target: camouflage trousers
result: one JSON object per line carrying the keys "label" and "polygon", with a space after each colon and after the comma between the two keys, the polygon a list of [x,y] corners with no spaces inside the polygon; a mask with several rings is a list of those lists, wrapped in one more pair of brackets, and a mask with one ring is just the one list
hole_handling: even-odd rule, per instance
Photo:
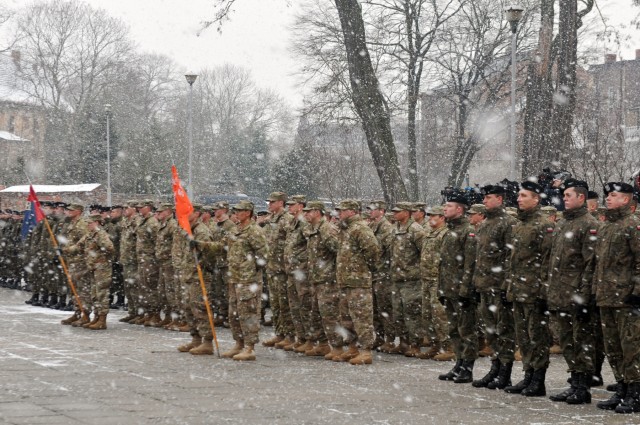
{"label": "camouflage trousers", "polygon": [[[71,261],[68,265],[70,275],[83,308],[84,310],[89,310],[91,306],[91,275],[84,262],[77,263]],[[75,298],[74,301],[76,312],[80,309]]]}
{"label": "camouflage trousers", "polygon": [[228,267],[218,268],[217,266],[213,271],[213,278],[211,302],[214,307],[214,311],[218,317],[228,318],[229,312],[228,275]]}
{"label": "camouflage trousers", "polygon": [[533,303],[514,302],[513,318],[515,323],[515,327],[517,342],[522,356],[523,370],[526,371],[531,369],[536,370],[543,369],[547,369],[549,365],[549,351],[551,340],[548,323],[550,317],[539,310]]}
{"label": "camouflage trousers", "polygon": [[[185,311],[186,320],[190,328],[191,335],[198,335],[206,339],[212,339],[212,329],[210,324],[206,305],[204,299],[201,285],[199,279],[197,279],[186,283],[188,289],[189,309]],[[207,297],[211,287],[211,274],[207,275],[204,275],[205,290],[207,291]]]}
{"label": "camouflage trousers", "polygon": [[481,300],[478,309],[481,315],[484,326],[484,333],[488,344],[495,352],[495,357],[500,360],[503,365],[514,361],[515,343],[515,338],[514,321],[512,309],[503,305],[500,295],[500,291],[480,292]]}
{"label": "camouflage trousers", "polygon": [[[339,293],[336,281],[324,283],[314,283],[311,288],[312,300],[312,305],[310,319],[309,340],[314,343],[325,343],[332,340],[332,345],[338,341],[336,337],[336,327],[339,321]],[[327,328],[332,334],[327,334]]]}
{"label": "camouflage trousers", "polygon": [[269,291],[270,303],[275,334],[281,336],[293,336],[295,332],[290,310],[287,289],[287,275],[284,273],[267,273],[267,280]]}
{"label": "camouflage trousers", "polygon": [[109,298],[112,275],[112,268],[110,263],[104,263],[96,266],[95,270],[91,271],[91,297],[94,310],[94,313],[98,315],[104,314],[105,315],[109,313],[110,305]]}
{"label": "camouflage trousers", "polygon": [[389,278],[388,274],[374,274],[373,283],[374,327],[377,338],[384,339],[385,337],[395,339],[396,335],[393,314],[392,291],[393,286]]}
{"label": "camouflage trousers", "polygon": [[420,281],[408,281],[404,282],[395,282],[394,285],[396,289],[392,296],[393,308],[393,316],[396,320],[396,328],[400,338],[406,341],[407,343],[416,345],[421,343],[424,336],[422,324],[422,286]]}
{"label": "camouflage trousers", "polygon": [[259,342],[260,316],[262,285],[262,281],[249,284],[237,284],[229,283],[229,320],[233,337],[235,341],[243,341],[247,345],[252,346]]}
{"label": "camouflage trousers", "polygon": [[373,293],[372,288],[340,288],[340,303],[339,307],[341,324],[346,332],[345,344],[355,343],[359,344],[362,349],[371,350],[374,342],[373,315]]}
{"label": "camouflage trousers", "polygon": [[473,302],[468,308],[463,308],[457,300],[446,298],[444,307],[447,315],[450,343],[455,354],[458,360],[475,360],[478,356],[478,338],[476,330],[477,317],[476,310],[476,306]]}
{"label": "camouflage trousers", "polygon": [[640,382],[640,317],[634,309],[630,308],[604,308],[600,308],[605,350],[615,378],[617,382],[623,381],[628,384]]}
{"label": "camouflage trousers", "polygon": [[426,279],[422,281],[422,318],[423,322],[422,326],[426,333],[426,337],[431,341],[432,345],[440,347],[446,347],[449,343],[449,338],[447,320],[447,316],[444,307],[438,300],[438,281],[435,279]]}
{"label": "camouflage trousers", "polygon": [[124,291],[128,306],[128,313],[131,315],[136,315],[140,314],[139,307],[138,298],[136,289],[138,280],[138,269],[136,263],[123,263]]}
{"label": "camouflage trousers", "polygon": [[177,311],[178,310],[173,310],[172,305],[176,303],[174,299],[176,290],[176,278],[174,268],[170,261],[163,261],[159,267],[159,272],[157,289],[158,303],[159,309],[167,314],[173,311]]}
{"label": "camouflage trousers", "polygon": [[310,336],[309,332],[310,326],[312,302],[311,285],[307,280],[306,271],[297,270],[292,273],[289,273],[287,279],[287,292],[290,311],[296,337],[301,341],[305,341]]}
{"label": "camouflage trousers", "polygon": [[595,352],[594,321],[581,322],[577,320],[573,312],[557,310],[552,312],[558,324],[560,346],[563,351],[563,355],[570,372],[585,373],[593,373],[595,369],[594,364]]}
{"label": "camouflage trousers", "polygon": [[158,284],[159,270],[158,265],[154,258],[150,256],[146,257],[139,257],[138,266],[138,276],[139,280],[138,289],[138,297],[141,307],[144,309],[145,313],[152,314],[159,312]]}
{"label": "camouflage trousers", "polygon": [[191,309],[189,301],[190,299],[189,282],[182,270],[174,266],[175,279],[174,294],[172,299],[174,303],[174,311],[180,313],[185,320]]}
{"label": "camouflage trousers", "polygon": [[24,268],[26,272],[26,280],[31,289],[34,294],[39,293],[44,291],[45,289],[46,282],[43,275],[43,261],[39,254],[35,254],[30,257],[29,260]]}

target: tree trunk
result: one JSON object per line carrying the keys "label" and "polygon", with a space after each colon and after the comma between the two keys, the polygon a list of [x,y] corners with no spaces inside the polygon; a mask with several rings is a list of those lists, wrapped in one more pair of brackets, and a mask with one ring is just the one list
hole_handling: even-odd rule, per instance
{"label": "tree trunk", "polygon": [[398,159],[391,131],[390,118],[382,95],[379,88],[366,44],[364,24],[362,16],[362,11],[358,0],[335,0],[341,24],[347,57],[351,87],[353,92],[352,99],[355,108],[361,120],[371,155],[379,177],[386,201],[390,204],[409,198],[400,172]]}

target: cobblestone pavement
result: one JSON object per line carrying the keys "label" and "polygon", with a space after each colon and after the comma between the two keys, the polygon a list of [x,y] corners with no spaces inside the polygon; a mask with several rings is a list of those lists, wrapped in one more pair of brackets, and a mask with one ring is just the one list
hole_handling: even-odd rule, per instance
{"label": "cobblestone pavement", "polygon": [[[603,388],[593,390],[594,400],[592,405],[574,406],[552,402],[546,398],[528,398],[485,389],[475,389],[469,384],[456,384],[439,381],[436,375],[447,371],[452,364],[380,354],[375,356],[373,366],[352,366],[261,347],[257,349],[258,361],[242,363],[210,356],[198,357],[177,352],[176,347],[190,339],[187,334],[118,323],[124,312],[111,310],[106,331],[92,331],[60,325],[59,321],[70,313],[28,306],[24,302],[31,294],[0,288],[0,424],[386,424],[469,424],[534,423],[539,424],[640,423],[640,415],[626,416],[600,411],[594,403],[609,396]],[[553,356],[547,382],[547,393],[553,393],[565,387],[566,374],[561,356]],[[218,329],[218,340],[223,351],[233,345],[229,329]],[[476,362],[476,375],[482,376],[490,367],[487,358]],[[604,380],[611,384],[612,376],[607,367]],[[271,328],[265,328],[260,336],[268,338]],[[516,365],[514,379],[519,380],[521,372]]]}

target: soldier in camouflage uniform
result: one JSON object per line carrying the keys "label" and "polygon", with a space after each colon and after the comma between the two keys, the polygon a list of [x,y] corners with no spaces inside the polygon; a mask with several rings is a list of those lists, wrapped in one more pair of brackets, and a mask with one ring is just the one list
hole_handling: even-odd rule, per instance
{"label": "soldier in camouflage uniform", "polygon": [[114,259],[112,263],[112,274],[111,293],[110,298],[113,302],[110,308],[119,308],[124,306],[125,295],[124,292],[124,281],[122,267],[120,260],[120,250],[121,228],[123,208],[119,205],[113,205],[108,212],[108,216],[105,220],[104,229],[108,234],[114,246]]}
{"label": "soldier in camouflage uniform", "polygon": [[514,360],[515,342],[515,332],[513,322],[512,302],[507,299],[507,286],[505,266],[505,261],[510,254],[509,247],[511,243],[511,231],[517,220],[506,213],[503,203],[506,195],[506,189],[500,185],[487,185],[481,189],[484,196],[483,202],[486,208],[486,219],[478,226],[476,234],[477,256],[473,280],[473,284],[480,297],[479,311],[483,319],[484,333],[488,342],[495,354],[490,371],[482,378],[473,382],[473,387],[486,387],[490,389],[503,389],[511,384],[511,374]]}
{"label": "soldier in camouflage uniform", "polygon": [[438,360],[451,360],[454,356],[450,346],[448,333],[446,312],[438,300],[438,279],[440,260],[440,251],[443,238],[447,231],[443,206],[431,207],[427,212],[430,231],[426,232],[421,252],[420,263],[420,272],[422,280],[422,313],[423,327],[430,342],[430,347],[427,351],[416,356],[422,359],[429,359],[438,356]]}
{"label": "soldier in camouflage uniform", "polygon": [[[216,321],[218,325],[228,324],[229,297],[228,292],[228,277],[229,271],[226,251],[223,251],[221,254],[215,257],[215,264],[213,272],[213,303],[217,314]],[[236,227],[228,215],[229,209],[229,204],[225,201],[214,203],[213,208],[214,216],[210,223],[210,228],[214,242],[223,242],[229,234],[234,232]]]}
{"label": "soldier in camouflage uniform", "polygon": [[[262,229],[252,220],[254,205],[248,201],[242,201],[233,206],[233,213],[232,218],[237,225],[236,230],[228,235],[227,242],[229,248],[227,256],[229,264],[229,307],[231,328],[233,337],[236,343],[232,349],[226,352],[221,356],[238,361],[252,361],[256,359],[254,348],[259,339],[261,297],[262,293],[262,270],[266,266],[268,253],[267,240]],[[225,248],[222,244],[217,248],[218,252]]]}
{"label": "soldier in camouflage uniform", "polygon": [[601,227],[596,249],[596,265],[593,281],[593,295],[601,313],[602,327],[605,349],[617,383],[616,393],[609,399],[598,403],[596,407],[607,410],[614,410],[618,413],[629,413],[640,412],[640,317],[638,313],[640,306],[640,220],[631,211],[630,205],[633,195],[633,186],[623,182],[610,182],[604,186],[607,208],[606,221]]}
{"label": "soldier in camouflage uniform", "polygon": [[295,333],[290,311],[287,290],[287,278],[284,261],[284,251],[287,229],[293,217],[283,208],[288,197],[282,192],[272,192],[267,200],[271,215],[265,227],[265,233],[269,247],[269,254],[266,269],[272,315],[275,333],[274,337],[264,342],[263,345],[270,347],[283,348],[293,346],[295,339]]}
{"label": "soldier in camouflage uniform", "polygon": [[547,300],[550,310],[558,323],[560,342],[571,376],[569,389],[549,398],[553,401],[560,401],[572,404],[590,403],[591,399],[589,388],[594,370],[595,345],[594,336],[594,320],[590,310],[592,301],[591,286],[595,262],[595,248],[599,224],[586,210],[586,202],[588,187],[586,182],[568,178],[564,184],[564,195],[565,209],[562,219],[555,226],[550,257]]}
{"label": "soldier in camouflage uniform", "polygon": [[91,281],[91,296],[94,312],[94,318],[91,323],[82,326],[92,330],[103,330],[107,328],[106,321],[110,306],[109,296],[112,279],[112,264],[115,252],[113,243],[109,235],[101,226],[104,222],[101,215],[90,215],[88,222],[88,228],[89,232],[86,237],[86,242],[84,243],[85,255]]}
{"label": "soldier in camouflage uniform", "polygon": [[[32,298],[24,302],[36,306],[46,306],[49,295],[45,273],[45,253],[43,250],[46,239],[43,240],[43,236],[48,237],[44,221],[40,221],[30,232],[25,242],[27,257],[25,270],[27,270],[28,282],[30,284],[32,292]],[[50,214],[50,210],[46,202],[42,207],[43,211],[46,215]]]}
{"label": "soldier in camouflage uniform", "polygon": [[137,201],[128,201],[121,224],[120,239],[120,262],[123,268],[124,286],[124,290],[128,305],[128,315],[118,321],[133,324],[137,322],[143,323],[144,315],[140,307],[138,296],[138,265],[136,251],[136,231],[140,221],[140,217],[137,213]]}
{"label": "soldier in camouflage uniform", "polygon": [[[49,308],[64,310],[67,306],[67,282],[55,251],[53,243],[49,237],[47,250],[49,254],[50,262],[51,266],[49,272],[49,292],[57,297],[57,303]],[[66,230],[67,221],[65,217],[64,212],[66,205],[64,202],[53,202],[53,212],[49,218],[51,229],[54,235],[63,235]],[[71,302],[69,307],[72,307]]]}
{"label": "soldier in camouflage uniform", "polygon": [[424,228],[425,232],[429,226],[426,217],[426,203],[420,202],[413,202],[412,205],[413,212],[412,210],[411,216],[412,220]]}
{"label": "soldier in camouflage uniform", "polygon": [[309,225],[304,233],[307,243],[309,282],[312,286],[311,336],[310,340],[318,345],[304,353],[308,356],[324,356],[328,360],[343,353],[342,348],[344,344],[341,336],[337,331],[340,321],[339,306],[340,294],[335,275],[335,258],[338,248],[337,228],[324,218],[325,206],[321,201],[310,201],[304,208],[306,221]]}
{"label": "soldier in camouflage uniform", "polygon": [[174,268],[172,262],[172,248],[173,236],[177,227],[177,223],[173,216],[173,205],[166,203],[160,206],[157,211],[157,217],[159,224],[155,249],[155,257],[158,263],[159,270],[158,293],[160,301],[160,306],[165,315],[162,321],[157,324],[158,327],[163,327],[168,325],[173,321],[172,314],[178,312],[173,310],[175,302],[172,300],[176,291],[176,278]]}
{"label": "soldier in camouflage uniform", "polygon": [[[352,365],[372,364],[371,350],[374,342],[373,317],[372,282],[372,272],[380,260],[380,248],[376,237],[360,216],[360,203],[355,200],[342,200],[337,208],[340,220],[339,227],[339,240],[340,244],[336,258],[336,278],[341,292],[340,307],[341,321],[348,334],[346,341],[349,345],[349,350],[341,355],[333,357],[332,361],[349,361]],[[362,350],[358,351],[358,343]]]}
{"label": "soldier in camouflage uniform", "polygon": [[60,322],[65,325],[83,325],[89,322],[89,308],[91,304],[91,284],[85,256],[85,245],[86,237],[89,232],[87,222],[82,216],[84,209],[83,205],[75,204],[71,204],[66,207],[66,214],[70,221],[64,236],[66,242],[62,247],[62,252],[68,265],[70,275],[79,297],[82,304],[82,310],[76,302],[74,315]]}
{"label": "soldier in camouflage uniform", "polygon": [[161,322],[158,292],[158,282],[159,272],[158,263],[155,257],[155,250],[159,225],[158,221],[155,217],[153,212],[155,208],[152,200],[145,200],[140,203],[138,207],[138,212],[142,218],[136,230],[136,254],[138,262],[138,269],[139,287],[138,299],[145,316],[144,326],[156,326]]}
{"label": "soldier in camouflage uniform", "polygon": [[307,241],[304,235],[307,225],[304,221],[302,216],[306,198],[302,195],[294,195],[287,202],[289,212],[292,218],[287,229],[284,252],[285,269],[287,273],[287,292],[292,321],[294,326],[297,342],[291,346],[283,347],[286,351],[290,350],[301,353],[314,348],[310,338],[310,317],[312,305],[311,285],[308,280],[308,271]]}
{"label": "soldier in camouflage uniform", "polygon": [[391,279],[395,291],[392,295],[393,313],[395,320],[395,328],[400,338],[400,344],[389,353],[396,354],[403,354],[408,357],[413,357],[420,353],[420,345],[424,336],[422,325],[422,286],[420,274],[420,254],[423,244],[425,235],[423,227],[411,218],[414,208],[412,203],[406,202],[398,202],[392,210],[396,221],[393,230],[393,239],[391,247],[391,264],[390,271]]}
{"label": "soldier in camouflage uniform", "polygon": [[393,239],[393,225],[385,218],[386,202],[382,200],[377,200],[369,203],[367,207],[369,215],[369,225],[377,239],[381,250],[380,259],[372,274],[374,313],[374,327],[376,334],[376,339],[373,347],[379,346],[380,351],[387,353],[396,347],[394,343],[396,337],[395,324],[394,324],[392,299],[393,285],[390,278],[391,250]]}
{"label": "soldier in camouflage uniform", "polygon": [[508,284],[507,298],[514,303],[513,314],[518,345],[521,351],[524,374],[524,379],[512,386],[506,386],[505,391],[509,393],[519,393],[528,397],[546,395],[545,382],[546,371],[549,365],[549,357],[550,335],[548,325],[548,310],[546,298],[546,289],[550,250],[554,225],[541,210],[540,201],[544,188],[536,183],[529,181],[523,181],[518,199],[519,209],[518,216],[519,222],[513,227],[511,244],[512,248],[508,258],[507,279]]}
{"label": "soldier in camouflage uniform", "polygon": [[442,240],[439,273],[439,300],[445,308],[449,325],[449,335],[457,360],[451,371],[438,377],[441,380],[453,381],[457,383],[465,383],[472,382],[473,378],[472,372],[475,360],[478,355],[478,339],[476,331],[476,293],[472,284],[472,277],[474,272],[476,256],[476,248],[475,231],[465,216],[465,210],[469,205],[463,193],[457,192],[451,192],[447,194],[444,213],[448,229]]}

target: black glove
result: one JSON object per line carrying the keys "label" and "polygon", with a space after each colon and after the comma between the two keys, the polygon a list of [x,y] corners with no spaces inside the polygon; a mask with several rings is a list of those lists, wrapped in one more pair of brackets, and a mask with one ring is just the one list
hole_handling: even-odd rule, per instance
{"label": "black glove", "polygon": [[440,296],[439,298],[438,296],[438,299],[441,305],[444,306],[445,306],[446,298],[444,296]]}
{"label": "black glove", "polygon": [[576,320],[580,323],[588,323],[590,319],[591,315],[591,311],[590,307],[586,304],[581,304],[583,305],[577,305],[576,308],[575,312]]}
{"label": "black glove", "polygon": [[536,299],[534,304],[540,314],[542,314],[546,315],[549,313],[549,309],[547,301],[544,299],[540,298]]}
{"label": "black glove", "polygon": [[638,296],[633,294],[629,294],[623,298],[623,302],[636,308],[640,308],[640,296]]}
{"label": "black glove", "polygon": [[473,290],[473,298],[478,305],[481,301],[481,293],[475,290]]}
{"label": "black glove", "polygon": [[463,308],[465,309],[470,307],[472,303],[472,298],[460,297],[458,299],[458,303],[460,304],[461,308]]}
{"label": "black glove", "polygon": [[513,302],[509,301],[507,296],[507,292],[506,291],[502,291],[501,290],[500,295],[501,302],[504,307],[511,308],[513,307]]}
{"label": "black glove", "polygon": [[189,239],[189,247],[191,250],[196,249],[197,249],[198,245],[198,241],[197,241],[194,239]]}

